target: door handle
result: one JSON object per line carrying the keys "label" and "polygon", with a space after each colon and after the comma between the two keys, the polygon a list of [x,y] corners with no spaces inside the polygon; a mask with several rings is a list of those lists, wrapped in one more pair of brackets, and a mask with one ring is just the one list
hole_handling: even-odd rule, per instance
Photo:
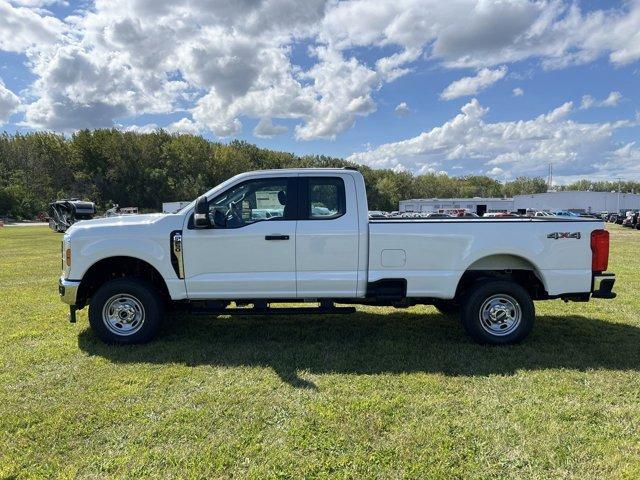
{"label": "door handle", "polygon": [[265,238],[265,240],[289,240],[289,235],[266,235]]}

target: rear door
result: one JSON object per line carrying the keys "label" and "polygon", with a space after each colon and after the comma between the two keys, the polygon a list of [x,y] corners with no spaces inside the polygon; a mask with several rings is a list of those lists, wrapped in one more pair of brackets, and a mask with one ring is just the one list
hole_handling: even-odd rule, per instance
{"label": "rear door", "polygon": [[356,296],[358,276],[358,245],[359,237],[358,216],[355,191],[355,183],[351,175],[322,176],[301,174],[298,178],[298,199],[299,205],[296,235],[296,281],[298,298],[352,298]]}

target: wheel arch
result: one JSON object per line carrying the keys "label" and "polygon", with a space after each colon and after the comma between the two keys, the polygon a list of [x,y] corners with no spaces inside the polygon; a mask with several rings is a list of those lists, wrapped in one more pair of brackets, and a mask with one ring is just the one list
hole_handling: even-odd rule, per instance
{"label": "wheel arch", "polygon": [[510,280],[519,284],[530,294],[533,299],[543,299],[548,296],[546,282],[540,269],[530,260],[521,255],[510,253],[499,253],[482,256],[470,264],[460,277],[456,290],[456,298],[464,294],[466,289],[475,282],[484,279],[491,279]]}
{"label": "wheel arch", "polygon": [[79,306],[87,305],[92,295],[106,282],[113,279],[126,277],[142,279],[153,285],[158,291],[164,300],[169,300],[170,298],[168,287],[163,277],[157,269],[147,261],[136,257],[128,256],[114,256],[101,259],[92,264],[87,270],[83,276],[78,290],[77,301]]}

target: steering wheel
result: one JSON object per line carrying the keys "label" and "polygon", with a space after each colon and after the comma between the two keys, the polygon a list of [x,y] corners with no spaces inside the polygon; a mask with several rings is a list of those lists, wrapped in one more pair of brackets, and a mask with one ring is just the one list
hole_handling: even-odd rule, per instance
{"label": "steering wheel", "polygon": [[236,202],[230,202],[226,214],[228,224],[230,221],[236,221],[241,224],[243,224],[241,204],[242,200]]}

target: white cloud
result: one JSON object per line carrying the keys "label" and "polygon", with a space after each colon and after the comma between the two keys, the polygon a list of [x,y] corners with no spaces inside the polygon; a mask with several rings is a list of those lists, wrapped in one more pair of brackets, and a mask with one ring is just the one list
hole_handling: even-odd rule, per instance
{"label": "white cloud", "polygon": [[118,126],[123,130],[127,132],[146,133],[152,133],[159,129],[158,125],[155,123],[148,123],[150,124],[140,125]]}
{"label": "white cloud", "polygon": [[616,91],[612,91],[604,101],[603,99],[602,106],[609,107],[617,106],[622,98],[622,94],[620,92]]}
{"label": "white cloud", "polygon": [[166,130],[172,133],[187,134],[195,135],[199,134],[202,130],[202,126],[188,118],[184,117],[177,121],[172,123],[166,127]]}
{"label": "white cloud", "polygon": [[86,128],[111,127],[114,123],[114,119],[133,116],[144,113],[165,113],[172,110],[174,94],[185,86],[184,82],[167,80],[164,74],[152,71],[133,69],[124,57],[108,52],[88,51],[77,45],[68,45],[55,49],[52,55],[40,59],[35,68],[40,77],[35,83],[34,88],[41,98],[28,106],[26,112],[26,121],[30,126],[66,131],[81,127]]}
{"label": "white cloud", "polygon": [[596,102],[595,98],[592,96],[587,94],[582,97],[580,109],[586,109],[590,108],[594,106]]}
{"label": "white cloud", "polygon": [[625,2],[617,8],[583,13],[575,3],[564,1],[528,1],[508,0],[497,2],[464,0],[455,2],[444,2],[437,0],[380,0],[373,2],[365,0],[357,0],[350,2],[341,2],[328,10],[319,37],[342,48],[373,45],[379,46],[396,45],[406,49],[423,49],[432,58],[440,60],[449,66],[482,68],[538,57],[549,67],[558,67],[576,63],[585,63],[608,54],[610,62],[621,64],[637,61],[640,57],[640,2]]}
{"label": "white cloud", "polygon": [[623,97],[621,93],[617,91],[613,91],[604,99],[599,101],[592,96],[587,94],[582,97],[580,109],[587,109],[595,107],[613,107],[618,105],[620,101]]}
{"label": "white cloud", "polygon": [[404,117],[408,115],[411,111],[406,102],[402,102],[396,106],[394,110],[395,115],[399,117]]}
{"label": "white cloud", "polygon": [[298,125],[295,130],[297,138],[307,140],[318,138],[334,139],[337,134],[353,126],[357,116],[365,116],[377,109],[371,95],[374,88],[378,88],[380,83],[379,74],[360,63],[355,58],[345,59],[339,52],[326,48],[318,48],[316,52],[320,61],[306,73],[304,77],[314,82],[314,90],[319,99],[311,103],[312,107],[306,123],[302,125]]}
{"label": "white cloud", "polygon": [[[552,161],[558,180],[573,175],[605,176],[617,175],[619,171],[603,165],[603,159],[614,158],[617,147],[612,138],[614,132],[622,128],[639,126],[637,120],[626,120],[610,123],[577,123],[569,118],[573,108],[572,102],[568,102],[549,112],[531,119],[492,123],[485,121],[488,109],[481,106],[477,100],[473,99],[461,108],[461,112],[452,119],[417,136],[406,140],[385,144],[371,150],[351,155],[348,160],[378,168],[396,169],[402,167],[414,173],[444,170],[450,171],[461,166],[468,172],[498,174],[508,178],[520,175],[544,175],[546,166]],[[621,152],[631,159],[637,153]]]}
{"label": "white cloud", "polygon": [[[26,94],[25,123],[33,127],[69,131],[77,128],[110,126],[145,113],[185,112],[192,119],[178,127],[196,131],[209,130],[219,136],[236,136],[242,129],[242,118],[295,119],[294,135],[301,140],[336,137],[376,109],[376,92],[426,61],[440,68],[473,68],[479,73],[453,83],[443,93],[445,99],[474,94],[503,77],[508,64],[531,58],[549,69],[605,58],[619,66],[640,60],[640,1],[623,2],[618,8],[585,12],[568,0],[520,0],[443,2],[439,0],[354,0],[349,2],[278,0],[231,2],[224,0],[98,0],[61,21],[42,9],[57,0],[0,0],[0,50],[25,53],[36,80]],[[293,46],[310,45],[309,65],[302,68],[292,63]],[[358,47],[365,47],[374,58],[359,59]]]}
{"label": "white cloud", "polygon": [[464,96],[474,95],[480,91],[485,89],[501,79],[507,74],[507,69],[504,65],[494,70],[488,68],[484,68],[478,71],[476,75],[472,77],[464,77],[453,82],[445,88],[441,94],[442,99],[450,100]]}
{"label": "white cloud", "polygon": [[260,138],[270,138],[287,132],[287,127],[280,125],[274,125],[270,118],[262,118],[256,126],[253,131],[254,135]]}
{"label": "white cloud", "polygon": [[17,6],[22,6],[32,8],[39,8],[46,7],[52,5],[59,5],[68,6],[69,4],[67,0],[9,0],[9,2]]}
{"label": "white cloud", "polygon": [[7,122],[10,116],[16,111],[20,104],[19,98],[13,92],[6,88],[1,78],[0,81],[0,126]]}
{"label": "white cloud", "polygon": [[4,0],[0,0],[0,50],[12,52],[24,52],[29,48],[35,46],[42,47],[60,41],[65,30],[63,22],[48,14],[42,14],[26,7],[14,6]]}
{"label": "white cloud", "polygon": [[524,91],[522,88],[518,87],[517,87],[513,89],[512,93],[514,97],[524,96]]}

